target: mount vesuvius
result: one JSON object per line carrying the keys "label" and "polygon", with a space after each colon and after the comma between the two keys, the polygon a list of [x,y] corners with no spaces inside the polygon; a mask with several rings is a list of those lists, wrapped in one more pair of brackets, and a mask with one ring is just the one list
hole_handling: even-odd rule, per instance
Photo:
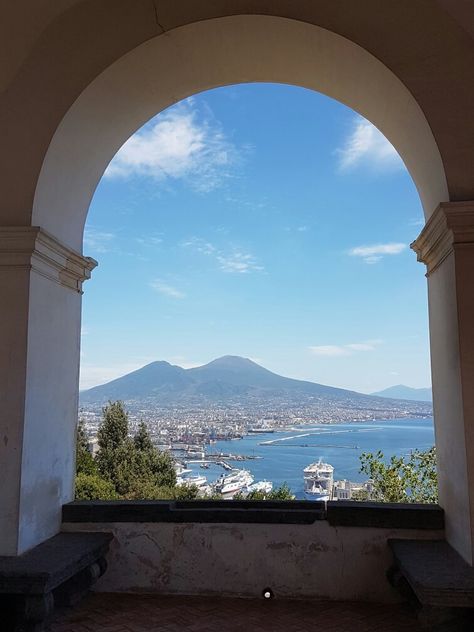
{"label": "mount vesuvius", "polygon": [[376,397],[312,382],[287,378],[274,373],[246,358],[235,356],[224,356],[202,366],[189,369],[184,369],[164,361],[153,362],[139,369],[105,384],[80,392],[80,402],[81,406],[105,404],[109,400],[120,400],[127,402],[153,404],[160,406],[205,406],[214,405],[249,408],[263,405],[271,407],[315,405],[319,407],[333,406],[361,410],[386,412],[390,409],[401,408],[415,416],[431,414],[431,407],[429,403],[414,402]]}

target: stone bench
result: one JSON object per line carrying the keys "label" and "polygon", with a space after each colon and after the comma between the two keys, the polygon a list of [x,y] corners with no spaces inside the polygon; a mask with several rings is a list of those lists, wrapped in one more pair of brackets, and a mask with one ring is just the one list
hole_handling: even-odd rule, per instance
{"label": "stone bench", "polygon": [[418,607],[420,623],[428,630],[474,630],[474,570],[445,540],[419,540],[389,539],[388,543],[394,558],[394,564],[388,573],[389,582],[414,604]]}
{"label": "stone bench", "polygon": [[61,533],[17,557],[0,557],[0,609],[2,621],[1,630],[19,632],[39,632],[47,626],[55,606],[71,606],[87,593],[90,587],[106,570],[105,556],[113,535],[108,533],[84,533]]}

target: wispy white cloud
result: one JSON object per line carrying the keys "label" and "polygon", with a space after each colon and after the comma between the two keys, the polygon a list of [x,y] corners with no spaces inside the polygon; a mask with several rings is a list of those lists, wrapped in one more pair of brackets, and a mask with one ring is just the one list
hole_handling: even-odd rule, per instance
{"label": "wispy white cloud", "polygon": [[392,243],[368,245],[355,247],[349,250],[348,255],[362,258],[365,263],[370,264],[374,264],[381,260],[385,256],[397,255],[404,251],[407,247],[405,243],[392,242]]}
{"label": "wispy white cloud", "polygon": [[259,265],[253,255],[238,250],[226,255],[222,254],[216,256],[222,270],[226,272],[244,274],[254,271],[262,271],[264,270],[263,266]]}
{"label": "wispy white cloud", "polygon": [[147,236],[137,237],[135,240],[139,245],[144,246],[156,247],[163,243],[163,239],[161,236],[157,235],[145,235]]}
{"label": "wispy white cloud", "polygon": [[155,279],[148,285],[154,290],[159,293],[172,298],[179,299],[183,299],[187,295],[175,287],[164,281],[160,279]]}
{"label": "wispy white cloud", "polygon": [[312,354],[319,356],[326,356],[330,357],[345,356],[350,355],[351,351],[344,346],[332,345],[320,345],[318,346],[310,346],[309,349]]}
{"label": "wispy white cloud", "polygon": [[111,178],[128,178],[132,176],[148,177],[158,181],[183,180],[195,190],[204,192],[212,190],[221,184],[223,180],[231,175],[232,168],[238,162],[239,152],[235,145],[226,137],[218,123],[209,116],[197,111],[192,101],[189,100],[160,114],[130,138],[118,152],[105,172],[105,176]]}
{"label": "wispy white cloud", "polygon": [[342,147],[338,148],[335,152],[339,160],[339,171],[347,171],[361,165],[365,165],[377,169],[398,168],[403,167],[403,162],[393,146],[377,128],[368,121],[357,115],[354,119],[352,128]]}
{"label": "wispy white cloud", "polygon": [[214,258],[222,271],[230,273],[247,274],[251,272],[263,271],[264,267],[258,261],[254,255],[241,249],[233,248],[227,252],[218,248],[213,244],[198,237],[193,237],[185,241],[181,242],[181,247],[190,248],[197,252]]}
{"label": "wispy white cloud", "polygon": [[217,250],[215,246],[211,243],[201,238],[197,237],[192,237],[187,240],[181,242],[181,246],[187,248],[191,248],[195,251],[201,254],[211,255],[215,254]]}
{"label": "wispy white cloud", "polygon": [[113,248],[116,237],[115,233],[102,231],[89,226],[86,226],[84,233],[84,245],[92,251],[99,253],[105,253],[111,251]]}
{"label": "wispy white cloud", "polygon": [[359,352],[363,352],[374,351],[383,341],[379,339],[374,339],[358,343],[351,343],[343,345],[328,345],[310,346],[309,349],[312,354],[318,356],[334,357],[349,356]]}

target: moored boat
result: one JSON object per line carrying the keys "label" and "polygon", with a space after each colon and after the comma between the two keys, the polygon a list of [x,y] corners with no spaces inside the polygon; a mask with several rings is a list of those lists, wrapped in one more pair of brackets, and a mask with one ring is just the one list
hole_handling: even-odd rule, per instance
{"label": "moored boat", "polygon": [[250,472],[246,470],[234,470],[226,476],[222,475],[215,483],[215,491],[222,495],[225,498],[233,498],[234,495],[238,493],[246,490],[247,486],[253,483],[254,478]]}
{"label": "moored boat", "polygon": [[251,484],[247,486],[246,491],[248,495],[252,492],[261,492],[267,494],[271,492],[273,488],[273,483],[270,481],[263,480],[265,481],[259,481]]}
{"label": "moored boat", "polygon": [[320,460],[309,465],[303,470],[304,476],[304,493],[306,498],[313,500],[326,501],[331,500],[333,487],[333,479],[334,467]]}

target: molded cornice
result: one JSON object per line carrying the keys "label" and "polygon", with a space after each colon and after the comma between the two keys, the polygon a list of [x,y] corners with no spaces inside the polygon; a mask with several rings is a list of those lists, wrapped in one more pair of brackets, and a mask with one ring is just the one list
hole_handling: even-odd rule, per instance
{"label": "molded cornice", "polygon": [[416,252],[418,261],[426,263],[428,277],[451,253],[460,248],[474,248],[474,201],[467,202],[452,202],[440,204],[426,224],[419,236],[410,246]]}
{"label": "molded cornice", "polygon": [[0,269],[29,269],[69,289],[82,293],[82,283],[91,277],[91,272],[97,265],[97,261],[89,257],[85,257],[61,243],[52,235],[39,227],[0,227]]}

